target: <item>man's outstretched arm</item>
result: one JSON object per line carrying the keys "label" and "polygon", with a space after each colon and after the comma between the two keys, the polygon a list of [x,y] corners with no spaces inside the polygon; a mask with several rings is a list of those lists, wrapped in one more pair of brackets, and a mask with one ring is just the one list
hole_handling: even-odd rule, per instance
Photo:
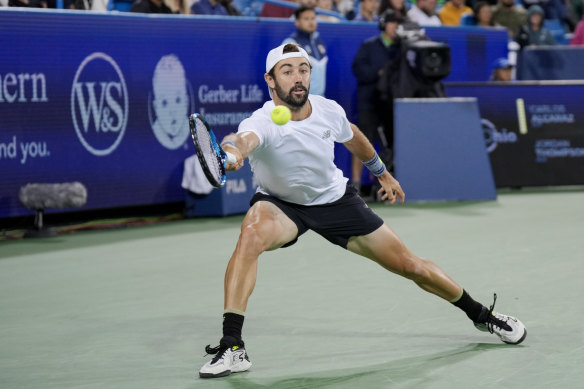
{"label": "man's outstretched arm", "polygon": [[241,133],[232,133],[224,137],[221,143],[221,147],[226,151],[234,155],[236,159],[236,163],[232,164],[227,164],[226,169],[230,171],[235,171],[240,169],[243,165],[244,161],[255,148],[259,145],[260,141],[259,137],[254,132],[245,132]]}

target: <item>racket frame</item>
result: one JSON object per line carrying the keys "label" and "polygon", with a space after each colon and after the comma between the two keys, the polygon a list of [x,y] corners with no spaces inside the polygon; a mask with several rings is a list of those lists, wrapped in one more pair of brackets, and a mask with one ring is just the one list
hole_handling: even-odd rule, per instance
{"label": "racket frame", "polygon": [[[189,116],[189,125],[192,139],[195,146],[197,157],[200,163],[204,173],[211,185],[217,188],[224,186],[226,179],[226,171],[225,167],[227,158],[226,154],[218,143],[215,135],[202,115],[198,113],[195,113]],[[208,131],[210,138],[212,148],[215,152],[215,157],[218,159],[221,176],[220,180],[218,181],[211,172],[207,162],[205,158],[199,150],[202,150],[201,144],[197,133],[202,130],[203,131]],[[196,119],[198,119],[203,123],[204,129],[199,129],[196,124]]]}

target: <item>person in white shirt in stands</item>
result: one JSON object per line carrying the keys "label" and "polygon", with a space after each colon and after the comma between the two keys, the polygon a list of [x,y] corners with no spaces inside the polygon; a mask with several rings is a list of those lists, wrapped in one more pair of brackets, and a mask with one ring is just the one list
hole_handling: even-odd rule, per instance
{"label": "person in white shirt in stands", "polygon": [[[438,296],[464,311],[478,329],[496,334],[503,342],[517,344],[524,340],[526,333],[524,325],[515,318],[497,313],[479,303],[432,261],[414,255],[383,220],[372,211],[352,187],[347,185],[348,180],[334,163],[335,142],[341,143],[362,161],[379,180],[382,199],[394,204],[399,198],[403,204],[405,195],[398,181],[392,177],[368,140],[355,125],[349,122],[342,107],[334,101],[317,95],[309,94],[311,69],[309,57],[305,50],[295,44],[285,44],[271,50],[267,55],[265,79],[272,99],[240,123],[237,134],[228,134],[221,143],[224,149],[235,156],[237,162],[226,167],[230,170],[238,170],[248,158],[259,187],[250,202],[251,207],[243,220],[239,240],[228,264],[224,281],[225,292],[224,301],[223,335],[217,347],[206,346],[206,352],[215,356],[199,370],[200,378],[214,378],[248,370],[252,366],[241,335],[246,307],[256,282],[259,255],[263,252],[293,245],[306,230],[313,230],[332,243],[376,262],[387,270],[412,280],[424,290]],[[292,111],[291,120],[283,125],[277,125],[270,119],[271,112],[276,105],[284,105]]]}
{"label": "person in white shirt in stands", "polygon": [[417,3],[411,7],[407,14],[408,18],[413,22],[417,23],[421,26],[441,26],[442,23],[439,17],[436,13],[436,0],[417,0]]}

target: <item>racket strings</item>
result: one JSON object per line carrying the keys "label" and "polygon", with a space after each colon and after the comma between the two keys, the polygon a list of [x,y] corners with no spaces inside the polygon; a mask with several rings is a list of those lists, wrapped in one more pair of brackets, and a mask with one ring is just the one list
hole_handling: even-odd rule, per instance
{"label": "racket strings", "polygon": [[210,171],[217,181],[220,182],[222,175],[221,163],[214,148],[213,141],[209,132],[205,130],[205,126],[202,121],[196,117],[195,122],[201,150],[199,150],[202,154],[208,166]]}

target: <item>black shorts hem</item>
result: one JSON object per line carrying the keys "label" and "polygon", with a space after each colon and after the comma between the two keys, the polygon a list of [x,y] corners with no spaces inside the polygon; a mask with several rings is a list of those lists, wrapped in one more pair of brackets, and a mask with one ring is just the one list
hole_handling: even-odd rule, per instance
{"label": "black shorts hem", "polygon": [[383,225],[384,221],[371,210],[353,187],[347,186],[345,194],[339,199],[331,203],[309,206],[290,203],[279,199],[273,196],[258,192],[250,199],[250,206],[259,201],[268,201],[275,205],[295,223],[298,229],[298,234],[295,239],[282,246],[287,247],[295,243],[300,236],[310,229],[314,231],[332,243],[346,249],[350,238],[356,236],[363,236],[373,232]]}

